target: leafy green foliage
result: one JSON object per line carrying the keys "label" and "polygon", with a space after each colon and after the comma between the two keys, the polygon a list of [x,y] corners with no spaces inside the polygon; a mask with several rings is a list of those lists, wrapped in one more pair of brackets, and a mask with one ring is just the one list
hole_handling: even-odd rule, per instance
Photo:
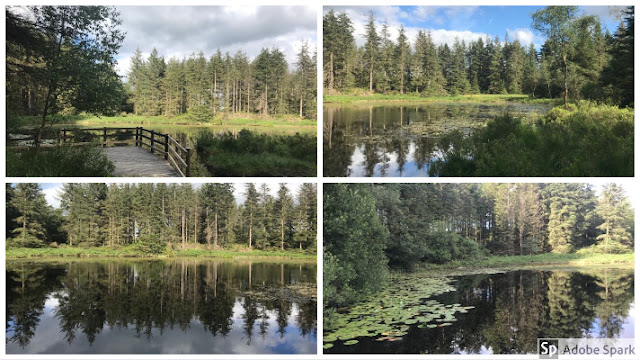
{"label": "leafy green foliage", "polygon": [[210,122],[213,118],[213,113],[210,108],[205,105],[200,105],[192,107],[187,110],[187,114],[190,119],[195,122],[202,123]]}
{"label": "leafy green foliage", "polygon": [[167,247],[167,242],[162,239],[158,234],[146,234],[139,237],[136,240],[135,246],[137,251],[143,254],[148,255],[155,255],[163,253]]}
{"label": "leafy green foliage", "polygon": [[468,138],[450,135],[444,137],[440,140],[441,148],[451,148],[444,156],[443,160],[436,161],[430,170],[430,174],[437,176],[633,176],[633,143],[634,123],[632,110],[603,105],[588,103],[579,103],[575,111],[554,108],[548,115],[538,119],[535,124],[523,122],[519,119],[507,115],[496,118],[489,122],[485,128],[477,130]]}
{"label": "leafy green foliage", "polygon": [[324,190],[324,197],[323,204],[324,248],[327,254],[329,263],[327,276],[330,282],[325,284],[329,289],[326,293],[334,297],[325,300],[329,306],[340,306],[353,303],[379,290],[384,286],[387,277],[386,258],[384,254],[385,242],[388,236],[388,232],[382,224],[376,214],[375,200],[372,196],[369,185],[326,184]]}
{"label": "leafy green foliage", "polygon": [[18,150],[7,149],[7,175],[19,177],[42,177],[46,176],[55,177],[88,176],[111,176],[115,168],[100,148],[87,146],[58,146],[58,147],[34,149]]}
{"label": "leafy green foliage", "polygon": [[196,149],[200,158],[213,176],[314,176],[316,172],[316,151],[317,141],[314,136],[296,134],[295,136],[272,136],[243,130],[236,134],[230,132],[216,135],[210,132],[201,132],[197,138]]}

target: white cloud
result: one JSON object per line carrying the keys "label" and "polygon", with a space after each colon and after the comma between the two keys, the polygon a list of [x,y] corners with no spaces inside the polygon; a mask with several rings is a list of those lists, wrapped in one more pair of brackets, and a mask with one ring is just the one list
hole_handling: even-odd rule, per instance
{"label": "white cloud", "polygon": [[520,28],[516,29],[506,29],[507,33],[512,41],[517,39],[523,46],[528,47],[532,43],[537,46],[539,46],[543,40],[538,38],[530,29],[526,28]]}
{"label": "white cloud", "polygon": [[398,36],[400,25],[407,22],[402,20],[409,19],[410,24],[427,20],[434,25],[430,27],[422,25],[405,25],[405,33],[409,40],[414,45],[418,30],[431,31],[434,42],[439,45],[446,43],[452,46],[455,41],[456,37],[468,44],[471,41],[475,41],[480,37],[485,38],[488,34],[480,32],[474,32],[466,30],[448,30],[437,27],[448,21],[454,21],[464,23],[469,21],[477,12],[478,7],[459,7],[445,8],[443,15],[438,12],[440,8],[431,6],[417,7],[409,14],[398,7],[392,6],[364,7],[358,6],[346,6],[342,7],[327,7],[325,11],[332,9],[338,12],[344,11],[352,21],[354,30],[353,34],[358,46],[365,45],[365,26],[368,22],[369,11],[373,11],[376,19],[376,29],[379,33],[384,22],[388,25],[391,38],[395,41]]}
{"label": "white cloud", "polygon": [[171,57],[182,59],[201,51],[208,57],[215,53],[216,49],[233,54],[242,49],[251,60],[264,48],[278,47],[285,54],[287,61],[291,64],[295,62],[302,40],[308,41],[311,47],[315,47],[317,14],[315,7],[311,6],[187,6],[122,6],[117,8],[121,13],[122,22],[121,29],[127,33],[118,58],[117,72],[124,77],[129,69],[130,58],[138,47],[146,56],[155,48],[167,60]]}
{"label": "white cloud", "polygon": [[60,191],[62,188],[62,184],[55,184],[55,185],[48,187],[42,190],[43,193],[48,204],[54,207],[55,208],[59,208],[60,206],[60,201],[59,199]]}

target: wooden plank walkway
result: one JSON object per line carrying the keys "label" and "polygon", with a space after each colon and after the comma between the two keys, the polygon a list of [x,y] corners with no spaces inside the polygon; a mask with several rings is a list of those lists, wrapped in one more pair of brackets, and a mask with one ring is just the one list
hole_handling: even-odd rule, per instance
{"label": "wooden plank walkway", "polygon": [[165,159],[157,155],[152,154],[148,151],[140,147],[130,146],[105,147],[103,150],[109,160],[115,164],[115,176],[142,177],[181,177],[169,164]]}

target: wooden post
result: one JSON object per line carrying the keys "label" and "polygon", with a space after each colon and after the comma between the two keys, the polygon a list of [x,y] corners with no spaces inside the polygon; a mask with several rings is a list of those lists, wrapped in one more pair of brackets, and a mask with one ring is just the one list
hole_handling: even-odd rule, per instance
{"label": "wooden post", "polygon": [[67,130],[65,129],[61,130],[63,131],[63,137],[62,142],[65,143],[66,143],[66,136]]}
{"label": "wooden post", "polygon": [[135,139],[134,146],[138,147],[138,129],[140,128],[136,127],[135,129],[135,133],[134,138]]}
{"label": "wooden post", "polygon": [[107,145],[107,129],[105,126],[103,129],[103,147],[106,147]]}
{"label": "wooden post", "polygon": [[165,160],[168,160],[169,152],[169,135],[167,134],[164,135],[165,141],[165,148],[164,146],[165,157],[164,155]]}
{"label": "wooden post", "polygon": [[155,131],[151,130],[151,142],[150,151],[153,155],[154,151],[154,141],[155,141],[154,139]]}
{"label": "wooden post", "polygon": [[191,150],[190,148],[186,148],[186,153],[187,151],[186,158],[186,177],[190,177],[191,175],[190,167],[191,157]]}

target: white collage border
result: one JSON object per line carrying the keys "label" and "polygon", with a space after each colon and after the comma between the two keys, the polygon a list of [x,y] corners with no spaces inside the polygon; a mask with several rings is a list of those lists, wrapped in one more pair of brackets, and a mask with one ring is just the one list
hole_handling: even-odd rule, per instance
{"label": "white collage border", "polygon": [[[317,9],[317,35],[318,57],[317,71],[318,95],[317,117],[318,121],[317,177],[305,178],[183,178],[179,179],[167,178],[129,178],[24,178],[6,177],[6,140],[4,132],[6,122],[5,105],[5,87],[0,85],[0,94],[4,105],[1,111],[2,133],[0,137],[0,175],[4,183],[28,182],[49,183],[74,182],[83,183],[99,182],[160,183],[203,183],[212,182],[242,184],[249,182],[266,183],[272,186],[282,182],[297,184],[308,182],[316,183],[318,188],[318,266],[317,278],[318,290],[317,329],[318,337],[317,354],[295,355],[234,354],[234,355],[213,354],[209,355],[171,354],[124,355],[6,355],[6,346],[0,347],[0,359],[216,359],[356,359],[386,359],[390,358],[417,359],[538,359],[537,355],[397,355],[386,354],[366,355],[322,355],[322,349],[322,239],[323,232],[322,221],[322,204],[323,184],[328,183],[516,183],[558,183],[587,182],[598,184],[613,182],[623,184],[634,204],[640,204],[640,182],[636,176],[625,178],[575,178],[528,177],[438,178],[331,178],[322,176],[323,167],[322,140],[323,129],[322,124],[322,24],[323,6],[353,5],[368,6],[412,5],[454,6],[503,5],[511,6],[524,5],[612,5],[604,1],[585,0],[579,1],[554,0],[540,1],[516,1],[494,0],[469,1],[457,0],[410,0],[406,1],[354,0],[280,0],[235,0],[233,6],[280,5],[314,5]],[[144,6],[165,5],[195,5],[204,6],[229,5],[228,2],[218,0],[202,1],[185,0],[181,2],[162,0],[125,1],[121,0],[87,1],[69,1],[61,0],[25,1],[7,0],[2,5],[27,5],[31,4],[52,5],[140,5]],[[0,323],[6,324],[6,300],[5,243],[4,238],[0,243],[0,303]],[[2,235],[5,233],[6,194],[2,190],[0,197],[2,204],[0,218]],[[639,148],[637,133],[634,138],[635,164],[637,164]],[[637,1],[619,0],[613,5],[640,5]],[[636,277],[635,295],[636,303],[640,297],[640,287]],[[6,59],[6,41],[3,41],[0,49],[3,59]],[[4,83],[6,79],[6,69],[3,65],[0,71],[0,79]],[[3,16],[0,25],[3,39],[5,36],[5,19]],[[639,62],[638,56],[640,52],[635,46],[635,70]],[[640,336],[636,328],[635,334],[636,350],[640,342]],[[640,320],[640,310],[636,304],[635,310],[635,319]],[[578,356],[563,356],[562,359],[583,359]],[[637,75],[634,80],[636,90],[639,83]],[[635,222],[636,230],[640,222],[636,216]],[[636,256],[635,264],[637,269],[640,262]],[[639,117],[636,111],[635,123]]]}

